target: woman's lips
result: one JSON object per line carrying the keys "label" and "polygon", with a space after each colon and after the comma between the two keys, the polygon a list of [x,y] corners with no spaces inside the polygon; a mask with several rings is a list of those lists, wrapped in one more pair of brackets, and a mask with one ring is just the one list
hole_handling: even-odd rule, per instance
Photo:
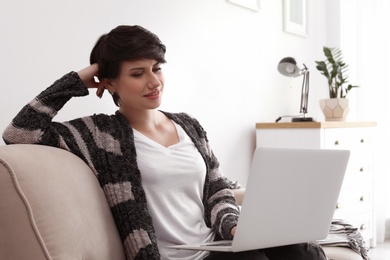
{"label": "woman's lips", "polygon": [[149,99],[151,99],[155,100],[159,98],[160,96],[160,91],[156,91],[149,93],[143,96]]}

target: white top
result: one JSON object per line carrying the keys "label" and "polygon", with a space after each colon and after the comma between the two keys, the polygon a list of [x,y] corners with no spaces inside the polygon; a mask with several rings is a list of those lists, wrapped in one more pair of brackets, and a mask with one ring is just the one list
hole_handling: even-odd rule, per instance
{"label": "white top", "polygon": [[137,161],[142,177],[142,184],[145,191],[149,209],[153,222],[156,233],[159,251],[161,255],[161,259],[202,259],[210,253],[206,251],[197,251],[170,249],[165,246],[194,243],[211,242],[214,238],[214,233],[206,225],[204,219],[204,209],[202,201],[203,197],[203,189],[205,181],[206,169],[205,162],[190,138],[180,126],[174,123],[179,137],[179,142],[167,148],[145,136],[141,133],[134,129],[134,135],[135,145],[137,152]]}

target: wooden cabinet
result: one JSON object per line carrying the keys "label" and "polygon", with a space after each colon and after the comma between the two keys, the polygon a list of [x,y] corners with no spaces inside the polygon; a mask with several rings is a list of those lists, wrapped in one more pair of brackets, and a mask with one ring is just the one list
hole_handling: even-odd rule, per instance
{"label": "wooden cabinet", "polygon": [[375,219],[374,198],[373,194],[374,186],[374,174],[372,168],[373,159],[372,152],[372,146],[373,130],[376,124],[375,122],[298,122],[294,123],[256,123],[256,139],[257,147],[313,148],[316,149],[345,149],[351,151],[350,158],[339,199],[334,214],[334,219],[343,219],[358,227],[362,235],[368,244],[372,247],[376,245],[375,236]]}

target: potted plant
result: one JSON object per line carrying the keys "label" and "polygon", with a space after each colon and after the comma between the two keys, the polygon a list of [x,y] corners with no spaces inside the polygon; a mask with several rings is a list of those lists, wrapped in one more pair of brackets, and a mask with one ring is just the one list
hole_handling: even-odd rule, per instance
{"label": "potted plant", "polygon": [[348,65],[343,62],[342,50],[335,48],[324,47],[323,50],[326,60],[322,61],[315,61],[317,65],[316,67],[327,79],[329,95],[329,99],[320,100],[320,105],[323,112],[327,121],[345,121],[346,117],[349,112],[349,101],[346,97],[349,91],[359,86],[356,85],[348,84],[348,77],[347,75]]}

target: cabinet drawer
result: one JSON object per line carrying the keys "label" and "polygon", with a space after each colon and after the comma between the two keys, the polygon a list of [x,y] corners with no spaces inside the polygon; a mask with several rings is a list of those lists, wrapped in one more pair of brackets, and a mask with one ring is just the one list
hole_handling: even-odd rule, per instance
{"label": "cabinet drawer", "polygon": [[370,143],[371,143],[369,129],[359,128],[353,128],[349,129],[326,129],[324,132],[324,149],[337,149],[358,150],[363,150],[369,149]]}
{"label": "cabinet drawer", "polygon": [[373,175],[372,173],[370,160],[368,160],[364,158],[357,158],[351,157],[348,163],[347,169],[345,175],[343,183],[343,189],[346,189],[361,185],[374,182],[373,181]]}
{"label": "cabinet drawer", "polygon": [[372,198],[371,183],[363,186],[358,186],[354,188],[343,190],[340,194],[336,207],[334,215],[334,218],[339,219],[346,219],[351,218],[357,215],[363,214],[368,212],[372,212],[373,201]]}

